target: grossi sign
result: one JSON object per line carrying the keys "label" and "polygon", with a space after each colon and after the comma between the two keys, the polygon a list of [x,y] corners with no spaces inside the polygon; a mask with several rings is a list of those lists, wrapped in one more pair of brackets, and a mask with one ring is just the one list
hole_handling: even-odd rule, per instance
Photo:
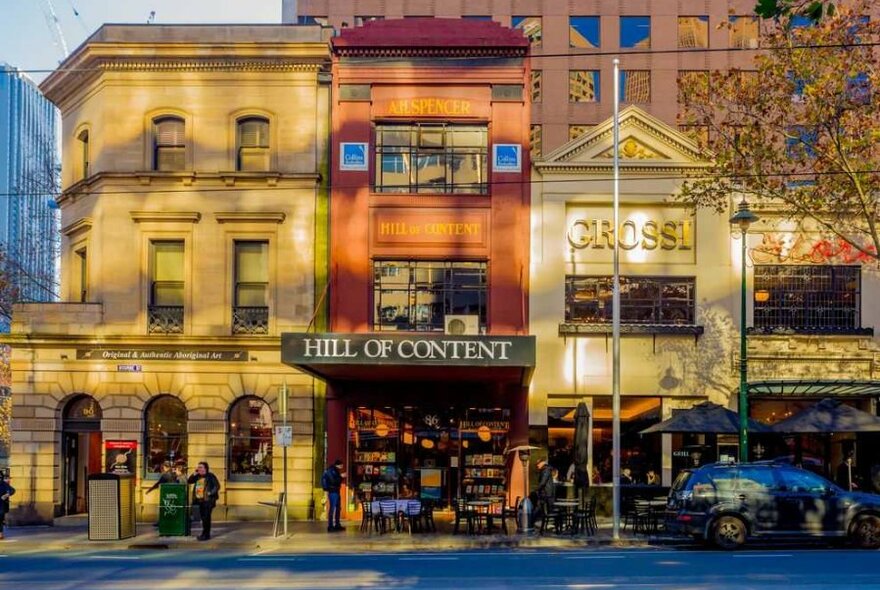
{"label": "grossi sign", "polygon": [[288,364],[312,365],[319,364],[378,364],[484,366],[535,366],[535,338],[530,336],[450,336],[442,334],[342,334],[288,333],[282,335],[282,361]]}
{"label": "grossi sign", "polygon": [[694,261],[696,224],[692,215],[678,207],[642,209],[630,206],[621,208],[620,223],[615,229],[611,212],[605,207],[580,207],[568,211],[565,239],[576,260],[589,261],[610,260],[616,241],[620,246],[624,262],[690,263]]}

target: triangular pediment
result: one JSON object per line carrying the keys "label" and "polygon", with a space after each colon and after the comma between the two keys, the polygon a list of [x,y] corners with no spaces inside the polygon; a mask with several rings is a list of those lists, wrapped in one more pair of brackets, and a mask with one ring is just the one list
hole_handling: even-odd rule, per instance
{"label": "triangular pediment", "polygon": [[[635,106],[629,106],[620,112],[620,159],[622,165],[651,165],[685,167],[704,164],[708,157],[694,140]],[[609,166],[613,159],[613,119],[609,119],[587,132],[534,162],[537,168],[554,167]]]}

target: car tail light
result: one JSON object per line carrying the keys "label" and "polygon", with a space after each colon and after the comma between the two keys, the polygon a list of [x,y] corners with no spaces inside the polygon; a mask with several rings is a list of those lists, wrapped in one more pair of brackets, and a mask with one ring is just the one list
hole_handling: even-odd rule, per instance
{"label": "car tail light", "polygon": [[689,522],[692,520],[692,516],[688,514],[681,514],[677,516],[677,520],[683,522]]}

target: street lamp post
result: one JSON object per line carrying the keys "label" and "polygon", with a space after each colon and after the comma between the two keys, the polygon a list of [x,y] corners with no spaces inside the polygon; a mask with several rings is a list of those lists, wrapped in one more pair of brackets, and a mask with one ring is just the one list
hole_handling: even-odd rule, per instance
{"label": "street lamp post", "polygon": [[730,223],[738,226],[741,231],[741,292],[740,325],[740,377],[738,407],[739,427],[739,434],[738,441],[740,462],[748,462],[748,396],[747,369],[747,345],[746,322],[747,305],[746,296],[747,292],[746,269],[747,245],[747,233],[750,226],[760,218],[749,209],[747,201],[743,198],[738,207],[737,212],[730,218]]}

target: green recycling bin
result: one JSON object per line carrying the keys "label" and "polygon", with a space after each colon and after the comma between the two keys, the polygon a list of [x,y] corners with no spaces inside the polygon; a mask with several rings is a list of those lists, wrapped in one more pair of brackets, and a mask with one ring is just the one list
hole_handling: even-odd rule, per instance
{"label": "green recycling bin", "polygon": [[190,532],[188,485],[177,483],[160,484],[159,491],[159,536],[188,536]]}

